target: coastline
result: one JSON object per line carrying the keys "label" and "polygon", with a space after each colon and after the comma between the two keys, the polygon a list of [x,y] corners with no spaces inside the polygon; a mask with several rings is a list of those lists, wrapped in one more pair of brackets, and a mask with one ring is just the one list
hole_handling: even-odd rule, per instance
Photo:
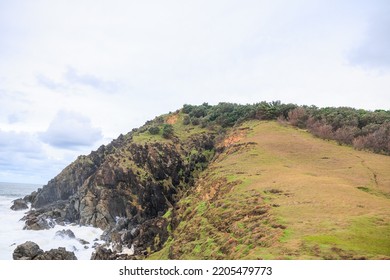
{"label": "coastline", "polygon": [[[37,187],[37,185],[30,185],[31,188],[25,188],[27,193],[23,193],[19,188],[16,192],[12,187],[18,187],[25,186],[28,184],[8,183],[1,182],[0,205],[0,260],[13,260],[12,256],[13,252],[17,246],[27,241],[32,241],[38,244],[41,249],[45,251],[52,249],[56,249],[60,247],[64,247],[69,251],[74,252],[78,260],[89,260],[94,251],[94,247],[105,242],[99,239],[103,232],[101,229],[89,226],[81,226],[73,224],[63,225],[56,225],[52,228],[43,230],[23,230],[24,222],[20,220],[29,209],[15,211],[10,209],[12,201],[30,193],[32,188]],[[56,233],[60,231],[65,231],[70,229],[74,234],[76,238],[70,238],[67,236],[62,236]],[[78,240],[83,240],[84,245]],[[9,191],[4,189],[8,187]]]}

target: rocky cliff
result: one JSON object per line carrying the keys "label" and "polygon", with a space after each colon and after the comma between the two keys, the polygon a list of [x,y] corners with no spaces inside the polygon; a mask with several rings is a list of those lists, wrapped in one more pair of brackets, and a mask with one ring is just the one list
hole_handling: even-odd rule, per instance
{"label": "rocky cliff", "polygon": [[215,147],[215,134],[210,132],[195,133],[189,132],[181,139],[173,134],[165,138],[158,134],[154,141],[143,141],[138,138],[143,135],[151,135],[147,129],[152,126],[165,125],[166,120],[157,122],[149,122],[143,127],[120,137],[86,156],[80,156],[58,175],[39,190],[24,198],[25,201],[31,202],[33,209],[24,217],[25,223],[25,229],[36,230],[49,228],[59,223],[76,223],[82,225],[91,225],[105,230],[104,239],[108,242],[112,242],[120,252],[124,245],[129,247],[133,246],[135,254],[143,254],[148,250],[156,251],[168,238],[166,220],[162,217],[167,210],[176,204],[181,194],[193,186],[196,174],[205,168],[214,153]]}

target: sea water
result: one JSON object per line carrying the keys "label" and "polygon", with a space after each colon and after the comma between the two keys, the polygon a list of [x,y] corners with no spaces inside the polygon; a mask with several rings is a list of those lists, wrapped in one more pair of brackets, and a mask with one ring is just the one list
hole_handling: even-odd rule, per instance
{"label": "sea water", "polygon": [[[17,246],[27,241],[32,241],[39,245],[42,250],[46,251],[60,247],[65,247],[67,251],[73,251],[78,259],[90,259],[91,255],[94,250],[93,245],[105,243],[99,239],[103,231],[97,228],[84,226],[70,225],[63,226],[57,225],[53,228],[46,230],[23,230],[24,222],[20,220],[29,209],[17,211],[11,210],[12,201],[18,198],[22,198],[41,187],[40,185],[13,183],[4,183],[0,182],[0,260],[11,260],[13,252]],[[56,232],[65,229],[69,229],[75,234],[76,239],[73,239],[56,235]],[[82,245],[77,239],[83,239],[90,244]]]}

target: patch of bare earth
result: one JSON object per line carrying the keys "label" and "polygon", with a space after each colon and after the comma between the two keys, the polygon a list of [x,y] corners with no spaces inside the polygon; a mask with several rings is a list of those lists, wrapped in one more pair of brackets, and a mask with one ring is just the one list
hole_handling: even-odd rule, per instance
{"label": "patch of bare earth", "polygon": [[166,122],[167,124],[171,124],[172,125],[176,123],[178,119],[178,114],[173,114],[175,115],[169,115],[171,116],[167,117]]}

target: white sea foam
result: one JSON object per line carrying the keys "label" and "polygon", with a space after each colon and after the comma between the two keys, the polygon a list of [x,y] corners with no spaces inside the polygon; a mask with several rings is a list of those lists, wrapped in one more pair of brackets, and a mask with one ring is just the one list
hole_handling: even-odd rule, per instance
{"label": "white sea foam", "polygon": [[[63,226],[57,225],[53,228],[46,230],[32,231],[34,230],[23,230],[24,222],[19,220],[24,216],[24,213],[28,210],[16,211],[12,211],[10,208],[15,197],[11,196],[6,196],[2,194],[0,196],[0,260],[7,260],[12,259],[12,254],[17,246],[27,241],[32,241],[38,244],[41,249],[46,251],[60,247],[64,247],[69,251],[74,252],[77,258],[86,260],[90,259],[91,255],[94,250],[92,247],[95,243],[102,244],[105,243],[99,239],[103,231],[100,229],[92,227],[72,225]],[[62,230],[66,230],[69,229],[75,234],[76,239],[65,237],[56,236],[56,232]],[[86,240],[89,244],[82,245],[78,239]]]}

